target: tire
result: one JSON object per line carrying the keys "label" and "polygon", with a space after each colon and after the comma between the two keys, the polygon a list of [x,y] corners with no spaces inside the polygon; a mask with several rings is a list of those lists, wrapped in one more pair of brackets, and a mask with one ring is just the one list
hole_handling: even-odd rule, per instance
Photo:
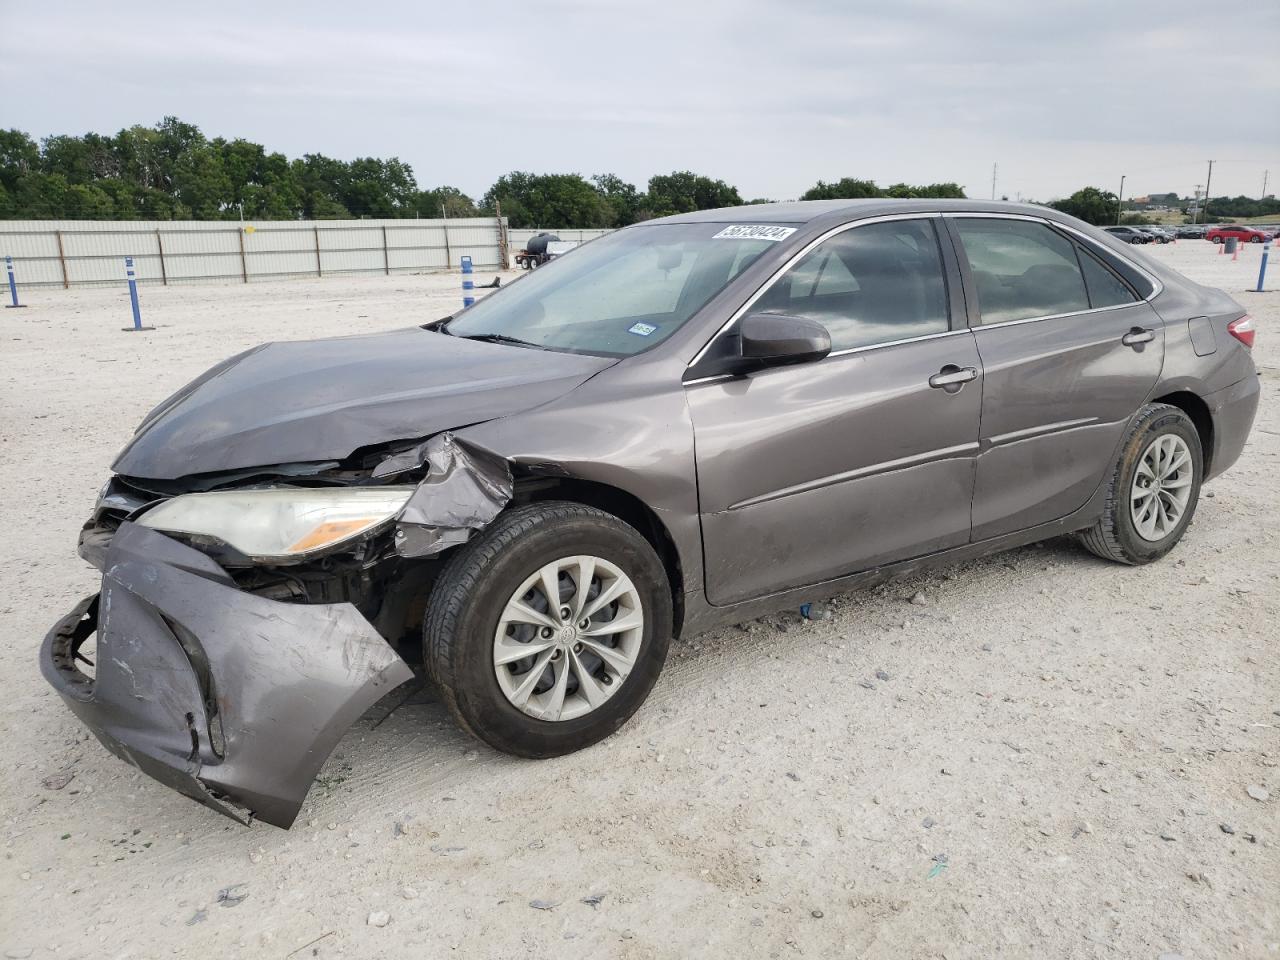
{"label": "tire", "polygon": [[1263,239],[1255,235],[1250,238],[1250,243],[1261,243]]}
{"label": "tire", "polygon": [[[1163,557],[1177,544],[1194,517],[1203,476],[1203,453],[1196,427],[1183,411],[1168,404],[1149,404],[1142,409],[1131,425],[1123,443],[1119,457],[1108,480],[1108,489],[1102,516],[1093,526],[1078,536],[1088,550],[1101,558],[1124,564],[1139,565],[1150,563]],[[1189,455],[1188,497],[1179,517],[1155,538],[1141,533],[1132,506],[1138,488],[1135,483],[1140,467],[1158,440],[1176,448],[1179,442]],[[1169,504],[1168,495],[1157,492],[1150,496]],[[1180,474],[1175,478],[1180,482],[1184,477]],[[1172,480],[1168,488],[1174,489]]]}
{"label": "tire", "polygon": [[[654,548],[631,526],[603,511],[575,503],[551,501],[517,507],[500,516],[484,533],[461,547],[445,566],[431,594],[424,623],[424,662],[448,707],[463,729],[498,750],[526,758],[546,758],[570,753],[600,741],[620,728],[645,701],[665,663],[673,628],[672,600],[666,571]],[[547,614],[539,580],[529,593],[517,593],[545,566],[576,557],[592,557],[623,573],[643,615],[643,626],[628,634],[632,660],[627,673],[611,680],[606,662],[595,657],[599,672],[594,691],[609,691],[601,704],[591,707],[577,672],[592,654],[570,639],[552,641],[565,649],[552,651],[573,690],[567,695],[560,684],[562,707],[586,708],[586,712],[563,719],[539,719],[516,705],[499,681],[498,671],[509,671],[508,685],[548,669],[559,679],[553,664],[538,668],[536,657],[501,667],[496,665],[496,646],[509,602],[518,596]],[[545,691],[526,696],[526,708],[549,695]],[[604,589],[604,580],[591,580],[597,592]],[[573,588],[573,581],[566,576],[564,589]],[[573,625],[565,621],[560,628],[572,632]],[[618,652],[622,650],[621,638],[613,638]],[[615,608],[622,613],[616,600],[603,609]],[[513,673],[524,665],[526,673]]]}
{"label": "tire", "polygon": [[1221,236],[1215,236],[1208,238],[1216,244],[1223,243],[1225,239]]}

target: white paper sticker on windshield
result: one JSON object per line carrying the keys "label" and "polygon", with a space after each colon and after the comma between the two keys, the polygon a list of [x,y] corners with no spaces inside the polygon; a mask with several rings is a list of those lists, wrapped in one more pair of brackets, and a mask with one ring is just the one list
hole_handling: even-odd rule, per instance
{"label": "white paper sticker on windshield", "polygon": [[655,332],[659,327],[642,322],[638,322],[629,327],[627,332],[640,336],[649,336]]}
{"label": "white paper sticker on windshield", "polygon": [[795,232],[797,228],[761,225],[734,225],[725,228],[718,233],[714,235],[712,239],[729,239],[782,241]]}

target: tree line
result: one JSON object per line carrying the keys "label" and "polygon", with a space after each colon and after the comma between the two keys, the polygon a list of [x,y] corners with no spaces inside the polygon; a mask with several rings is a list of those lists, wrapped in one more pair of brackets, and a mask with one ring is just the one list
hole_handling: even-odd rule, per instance
{"label": "tree line", "polygon": [[[540,174],[516,171],[503,175],[477,201],[453,186],[421,188],[410,165],[400,160],[368,157],[345,161],[315,153],[292,159],[245,139],[207,138],[197,126],[168,116],[152,127],[137,125],[114,134],[54,135],[38,142],[20,129],[0,130],[0,219],[239,220],[472,217],[501,211],[513,227],[617,227],[657,217],[719,207],[768,202],[764,197],[744,201],[737,188],[722,180],[684,170],[654,176],[643,190],[614,174]],[[955,183],[914,186],[900,183],[883,188],[868,180],[845,178],[832,183],[819,182],[800,199],[879,197],[964,197],[963,190]]]}
{"label": "tree line", "polygon": [[[1049,206],[1094,225],[1107,225],[1117,223],[1121,201],[1115,193],[1094,187],[1085,187],[1065,198],[1051,202]],[[1280,201],[1273,196],[1257,199],[1241,195],[1236,197],[1215,197],[1203,205],[1197,216],[1200,221],[1209,222],[1280,215]],[[1139,213],[1129,213],[1124,216],[1124,223],[1141,224],[1155,222]],[[1180,201],[1184,213],[1190,221],[1189,201]]]}

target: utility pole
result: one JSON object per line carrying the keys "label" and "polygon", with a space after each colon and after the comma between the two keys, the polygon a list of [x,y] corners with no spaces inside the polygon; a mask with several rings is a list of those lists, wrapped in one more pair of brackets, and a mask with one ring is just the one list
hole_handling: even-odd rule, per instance
{"label": "utility pole", "polygon": [[991,198],[994,202],[996,198],[996,191],[997,179],[998,163],[993,163],[992,182]]}
{"label": "utility pole", "polygon": [[1269,170],[1264,170],[1264,175],[1263,179],[1261,199],[1265,199],[1267,195],[1266,191],[1269,175]]}
{"label": "utility pole", "polygon": [[1118,226],[1120,223],[1123,206],[1123,192],[1126,176],[1122,175],[1119,189],[1117,210],[1116,223]]}
{"label": "utility pole", "polygon": [[1208,160],[1208,173],[1205,187],[1204,204],[1204,217],[1202,222],[1207,223],[1208,217],[1208,209],[1210,198],[1210,194],[1212,171],[1215,160]]}

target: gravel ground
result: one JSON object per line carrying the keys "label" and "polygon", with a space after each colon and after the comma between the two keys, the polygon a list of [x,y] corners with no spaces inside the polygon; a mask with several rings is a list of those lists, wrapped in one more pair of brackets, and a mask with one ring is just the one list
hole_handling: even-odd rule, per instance
{"label": "gravel ground", "polygon": [[0,481],[5,491],[0,627],[3,859],[0,869],[0,947],[7,957],[429,957],[694,956],[924,958],[1280,957],[1280,486],[1280,293],[1250,294],[1260,251],[1247,245],[1236,263],[1196,241],[1151,250],[1197,279],[1228,289],[1257,316],[1264,401],[1245,457],[1210,486],[1184,543],[1164,562],[1136,570],[1103,563],[1064,538],[838,599],[819,623],[785,614],[679,642],[650,701],[618,736],[569,758],[531,763],[495,754],[459,733],[429,691],[378,706],[355,726],[327,763],[293,831],[238,826],[168,791],[112,757],[80,727],[40,677],[34,658],[45,629],[96,584],[73,545],[111,460],[150,405],[217,360],[257,342],[391,328],[449,313],[458,299],[458,276],[402,276],[142,290],[144,317],[157,331],[130,335],[124,290],[29,290],[29,309],[0,314]]}

